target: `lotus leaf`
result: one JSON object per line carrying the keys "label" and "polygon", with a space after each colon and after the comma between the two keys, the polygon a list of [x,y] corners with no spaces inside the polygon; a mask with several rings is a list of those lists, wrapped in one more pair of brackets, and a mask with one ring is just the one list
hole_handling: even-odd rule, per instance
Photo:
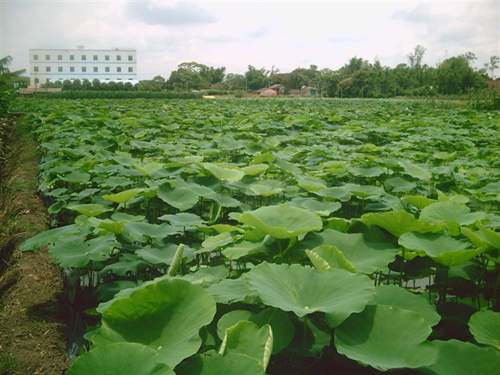
{"label": "lotus leaf", "polygon": [[488,345],[500,350],[500,312],[496,312],[489,310],[480,310],[471,316],[469,323],[470,332],[471,332],[478,343]]}
{"label": "lotus leaf", "polygon": [[344,255],[339,249],[334,246],[330,245],[321,245],[311,250],[306,250],[307,255],[316,269],[320,271],[327,271],[333,268],[337,268],[344,269],[350,272],[355,273],[357,272],[356,268],[346,259]]}
{"label": "lotus leaf", "polygon": [[175,375],[175,373],[164,364],[158,362],[158,354],[156,350],[141,344],[124,342],[96,348],[84,354],[75,360],[71,367],[67,370],[67,375],[86,375],[90,374],[97,375],[115,375],[119,374],[136,375]]}
{"label": "lotus leaf", "polygon": [[151,238],[156,239],[160,239],[176,234],[180,233],[180,229],[165,223],[160,225],[140,222],[132,222],[130,223],[126,223],[122,230],[122,234],[132,242],[138,241],[140,242],[144,242]]}
{"label": "lotus leaf", "polygon": [[432,173],[427,170],[427,169],[408,161],[399,161],[399,165],[404,169],[405,173],[420,180],[429,181],[432,177]]}
{"label": "lotus leaf", "polygon": [[171,187],[170,183],[166,183],[161,185],[157,193],[159,198],[170,205],[182,211],[188,210],[197,204],[199,200],[199,194],[192,189],[187,187]]}
{"label": "lotus leaf", "polygon": [[201,339],[198,334],[199,329],[212,321],[216,308],[214,299],[200,286],[194,285],[187,281],[176,279],[166,279],[136,290],[127,297],[117,300],[104,311],[102,318],[102,326],[92,338],[94,345],[98,347],[118,342],[135,342],[150,346],[159,353],[159,361],[173,368],[184,359],[196,353],[201,344]]}
{"label": "lotus leaf", "polygon": [[241,222],[257,228],[276,238],[281,239],[291,238],[307,232],[320,230],[322,227],[322,221],[318,215],[308,210],[293,206],[289,204],[282,204],[272,206],[262,207],[256,210],[244,212],[238,219]]}
{"label": "lotus leaf", "polygon": [[329,216],[333,212],[338,211],[341,207],[341,203],[337,202],[328,202],[330,201],[324,202],[320,201],[313,198],[295,198],[290,201],[290,204],[299,207],[307,209],[316,213],[321,216]]}
{"label": "lotus leaf", "polygon": [[257,360],[246,355],[235,353],[229,353],[224,356],[214,351],[209,351],[207,352],[196,356],[190,359],[176,368],[176,374],[179,375],[241,375],[264,375],[265,372]]}
{"label": "lotus leaf", "polygon": [[337,326],[352,313],[361,311],[372,297],[372,284],[369,278],[363,275],[351,273],[341,269],[333,269],[328,272],[320,272],[314,269],[296,264],[290,266],[273,264],[264,262],[251,270],[245,277],[248,282],[250,288],[256,291],[264,303],[270,306],[277,307],[285,311],[293,311],[299,318],[318,311],[325,312],[331,327]]}
{"label": "lotus leaf", "polygon": [[107,195],[105,195],[101,198],[114,202],[119,203],[126,203],[129,201],[138,194],[140,193],[145,189],[129,189],[131,190],[126,190],[119,193]]}
{"label": "lotus leaf", "polygon": [[174,215],[164,215],[159,217],[158,219],[168,221],[171,225],[179,227],[186,227],[191,226],[201,225],[205,222],[200,216],[190,213],[178,213]]}
{"label": "lotus leaf", "polygon": [[67,208],[73,211],[77,211],[79,213],[90,217],[97,216],[105,212],[113,210],[111,208],[98,204],[80,204],[82,205],[78,205],[68,206]]}
{"label": "lotus leaf", "polygon": [[40,233],[24,242],[20,247],[21,251],[35,250],[42,246],[70,237],[74,237],[80,235],[84,235],[82,228],[75,225],[70,225],[62,227],[51,229]]}
{"label": "lotus leaf", "polygon": [[231,260],[237,260],[243,257],[250,255],[261,253],[268,253],[268,247],[259,242],[253,242],[244,240],[238,243],[234,243],[226,247],[221,251],[223,255],[227,258]]}
{"label": "lotus leaf", "polygon": [[432,343],[437,347],[439,355],[436,363],[421,369],[422,372],[427,375],[495,375],[500,367],[500,351],[490,347],[480,347],[468,342],[464,342],[453,339],[446,341],[440,341],[436,340]]}
{"label": "lotus leaf", "polygon": [[258,295],[256,291],[250,289],[244,278],[241,277],[237,279],[226,279],[222,281],[207,288],[207,292],[211,294],[215,299],[217,303],[229,304],[236,302],[252,303],[258,300]]}
{"label": "lotus leaf", "polygon": [[436,363],[438,355],[436,347],[430,342],[426,341],[432,330],[429,324],[417,313],[391,305],[369,305],[362,313],[350,315],[335,331],[335,345],[339,353],[343,354],[352,359],[382,371],[399,368],[418,368],[424,366],[429,366]]}
{"label": "lotus leaf", "polygon": [[326,188],[316,191],[314,191],[315,194],[324,198],[332,198],[336,200],[339,200],[343,202],[346,202],[350,200],[352,196],[351,192],[344,187],[328,187],[330,188]]}
{"label": "lotus leaf", "polygon": [[463,204],[451,201],[446,202],[438,202],[425,207],[420,214],[420,219],[429,221],[431,223],[435,223],[440,221],[449,222],[457,222],[461,225],[467,225],[475,223],[475,222],[486,218],[486,214],[482,212],[471,213],[469,208]]}
{"label": "lotus leaf", "polygon": [[241,180],[245,176],[245,172],[241,170],[234,168],[230,168],[212,163],[200,163],[201,166],[207,170],[212,174],[218,179],[224,181],[231,182],[235,182]]}

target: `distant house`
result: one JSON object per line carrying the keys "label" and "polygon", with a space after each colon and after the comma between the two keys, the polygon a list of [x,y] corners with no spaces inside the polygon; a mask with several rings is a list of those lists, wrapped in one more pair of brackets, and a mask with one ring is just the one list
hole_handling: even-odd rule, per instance
{"label": "distant house", "polygon": [[301,94],[307,96],[316,96],[316,95],[320,96],[321,93],[319,89],[315,87],[305,86],[304,85],[301,89]]}
{"label": "distant house", "polygon": [[285,86],[281,84],[274,84],[275,85],[271,85],[269,88],[274,90],[279,95],[284,94],[285,90]]}
{"label": "distant house", "polygon": [[496,90],[500,91],[500,79],[496,79],[498,80],[492,80],[488,81],[488,90]]}
{"label": "distant house", "polygon": [[258,92],[260,97],[273,97],[277,96],[277,92],[274,90],[270,88],[264,88],[257,91]]}

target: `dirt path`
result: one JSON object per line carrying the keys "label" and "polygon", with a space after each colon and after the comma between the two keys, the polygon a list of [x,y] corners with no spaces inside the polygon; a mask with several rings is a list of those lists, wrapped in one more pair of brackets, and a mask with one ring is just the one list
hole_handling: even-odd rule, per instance
{"label": "dirt path", "polygon": [[62,375],[68,366],[66,345],[67,329],[67,307],[61,274],[57,266],[44,249],[32,252],[20,252],[17,247],[25,240],[47,228],[48,218],[45,207],[41,199],[36,193],[38,156],[36,150],[36,145],[29,134],[23,121],[19,120],[13,128],[4,119],[0,119],[0,136],[8,147],[0,155],[0,375]]}

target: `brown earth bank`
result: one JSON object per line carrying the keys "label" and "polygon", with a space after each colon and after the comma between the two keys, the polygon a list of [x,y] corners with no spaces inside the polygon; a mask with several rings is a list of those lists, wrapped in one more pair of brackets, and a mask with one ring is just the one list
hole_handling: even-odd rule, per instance
{"label": "brown earth bank", "polygon": [[38,157],[36,144],[31,137],[23,118],[13,119],[0,119],[0,375],[62,375],[68,367],[67,341],[68,321],[68,311],[62,276],[58,267],[48,255],[46,249],[30,252],[21,252],[18,248],[25,240],[48,228],[48,215],[42,199],[36,194]]}

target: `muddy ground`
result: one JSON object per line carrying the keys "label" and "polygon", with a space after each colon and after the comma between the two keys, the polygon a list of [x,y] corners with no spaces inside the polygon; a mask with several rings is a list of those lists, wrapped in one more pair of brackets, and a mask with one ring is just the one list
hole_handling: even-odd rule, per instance
{"label": "muddy ground", "polygon": [[0,375],[63,375],[68,365],[67,345],[68,309],[60,270],[47,253],[47,249],[29,252],[20,252],[18,248],[23,241],[48,228],[48,215],[42,199],[36,194],[38,156],[36,144],[31,137],[22,118],[13,119],[0,119],[0,309]]}

